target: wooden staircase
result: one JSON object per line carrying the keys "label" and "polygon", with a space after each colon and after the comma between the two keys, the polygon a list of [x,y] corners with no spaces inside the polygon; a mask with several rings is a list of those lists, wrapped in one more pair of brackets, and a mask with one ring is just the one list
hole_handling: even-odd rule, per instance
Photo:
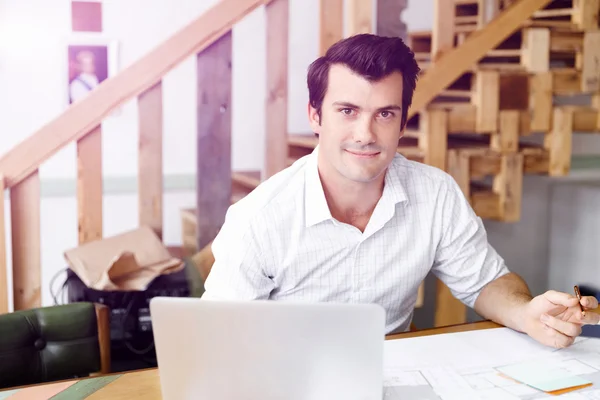
{"label": "wooden staircase", "polygon": [[[132,98],[138,98],[140,126],[139,171],[140,224],[151,225],[157,233],[162,234],[162,77],[187,57],[197,55],[200,123],[198,129],[198,195],[196,208],[182,211],[184,245],[188,251],[212,257],[209,245],[223,223],[227,207],[253,190],[259,183],[314,149],[317,139],[311,135],[287,135],[288,0],[221,0],[217,5],[127,69],[102,83],[98,88],[0,159],[0,190],[10,190],[13,254],[14,309],[27,309],[40,305],[39,166],[68,143],[78,143],[78,187],[79,239],[81,243],[102,237],[101,121],[115,109]],[[570,137],[573,130],[600,131],[598,72],[589,58],[596,57],[598,21],[592,18],[600,0],[571,1],[569,11],[556,11],[559,0],[488,1],[484,0],[436,0],[434,30],[411,33],[409,40],[423,69],[409,113],[409,125],[397,150],[408,158],[446,170],[454,176],[480,216],[505,221],[519,220],[523,173],[563,175],[569,171]],[[231,172],[231,27],[251,11],[264,4],[267,17],[267,74],[265,175],[255,171]],[[321,0],[321,52],[342,36],[343,5],[341,1]],[[465,310],[440,283],[436,295],[436,326],[465,322]],[[371,12],[366,0],[349,0],[349,34],[370,31]],[[552,95],[595,93],[590,107],[553,107]],[[6,293],[5,237],[0,229],[0,293]],[[547,136],[543,146],[535,147],[520,140],[535,131]],[[567,53],[575,60],[572,68],[556,68],[553,61],[564,60]],[[0,296],[0,313],[8,310],[5,296]],[[547,47],[537,46],[541,38],[547,38]],[[421,287],[418,305],[423,305],[423,291]],[[4,205],[0,197],[0,223]]]}

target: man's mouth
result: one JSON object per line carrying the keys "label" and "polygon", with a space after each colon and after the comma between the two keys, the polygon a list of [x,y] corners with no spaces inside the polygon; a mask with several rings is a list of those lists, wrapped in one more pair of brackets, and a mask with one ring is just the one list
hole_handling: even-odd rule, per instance
{"label": "man's mouth", "polygon": [[372,158],[381,153],[379,152],[363,152],[351,150],[346,149],[345,151],[357,157],[366,158]]}

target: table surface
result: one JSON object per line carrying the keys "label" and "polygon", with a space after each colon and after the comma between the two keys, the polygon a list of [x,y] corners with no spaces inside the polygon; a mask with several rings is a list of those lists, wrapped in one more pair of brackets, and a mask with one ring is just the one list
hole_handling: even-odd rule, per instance
{"label": "table surface", "polygon": [[[60,400],[81,399],[98,400],[102,399],[121,400],[130,400],[141,399],[148,400],[161,399],[160,381],[157,368],[148,369],[81,379],[57,382],[48,384],[35,385],[11,390],[0,391],[0,400],[28,400],[47,399]],[[457,332],[496,328],[501,326],[489,321],[469,323],[437,328],[427,329],[387,336],[385,340],[395,340],[405,338]]]}

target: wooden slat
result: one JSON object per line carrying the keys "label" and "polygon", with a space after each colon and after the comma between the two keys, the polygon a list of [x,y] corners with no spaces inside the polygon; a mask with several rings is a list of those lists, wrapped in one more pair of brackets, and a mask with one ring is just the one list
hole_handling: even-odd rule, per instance
{"label": "wooden slat", "polygon": [[103,191],[102,168],[102,131],[100,125],[89,134],[80,139],[77,143],[77,159],[78,167],[77,190],[78,212],[78,243],[82,244],[103,238]]}
{"label": "wooden slat", "polygon": [[600,0],[573,0],[573,7],[574,11],[572,17],[572,21],[579,29],[587,31],[588,30],[597,30],[599,27],[599,18]]}
{"label": "wooden slat", "polygon": [[289,0],[277,0],[267,6],[267,64],[267,91],[266,114],[266,160],[265,171],[267,179],[286,167],[287,152],[288,106],[288,47],[289,25],[288,18]]}
{"label": "wooden slat", "polygon": [[412,106],[409,112],[408,119],[420,111],[441,91],[462,75],[490,50],[496,47],[526,21],[536,11],[548,4],[551,0],[521,0],[513,5],[493,20],[484,28],[470,35],[461,46],[450,51],[445,54],[431,66],[419,80],[414,94]]}
{"label": "wooden slat", "polygon": [[600,132],[600,92],[592,96],[591,104],[594,109],[595,109],[596,113],[596,131]]}
{"label": "wooden slat", "polygon": [[498,115],[500,95],[500,76],[498,71],[489,70],[481,70],[476,74],[475,83],[475,91],[472,102],[476,108],[476,132],[482,133],[485,132],[495,132],[498,128]]}
{"label": "wooden slat", "polygon": [[550,66],[550,29],[546,28],[530,28],[523,31],[523,38],[521,64],[530,72],[538,73],[547,72]]}
{"label": "wooden slat", "polygon": [[490,146],[493,150],[503,154],[506,153],[512,153],[517,152],[518,148],[519,140],[520,116],[520,112],[516,110],[500,110],[499,127],[499,132],[492,134]]}
{"label": "wooden slat", "polygon": [[230,204],[231,194],[231,102],[232,80],[231,60],[232,54],[232,36],[230,32],[197,56],[198,84],[198,126],[197,179],[197,248],[202,249],[214,239],[224,222],[226,213]]}
{"label": "wooden slat", "polygon": [[553,113],[553,124],[551,132],[546,135],[544,144],[550,155],[550,163],[549,176],[563,176],[567,175],[570,169],[571,162],[572,148],[573,118],[574,113],[573,109],[560,107],[555,107]]}
{"label": "wooden slat", "polygon": [[39,173],[36,171],[10,190],[11,206],[12,245],[13,265],[13,303],[15,311],[29,309],[41,306],[41,274],[40,221],[40,184]]}
{"label": "wooden slat", "polygon": [[551,129],[553,98],[553,76],[551,72],[544,72],[546,73],[533,74],[531,77],[531,81],[530,85],[531,89],[531,131],[536,132],[547,132]]}
{"label": "wooden slat", "polygon": [[344,4],[344,0],[320,0],[320,48],[319,52],[320,56],[324,55],[329,47],[343,38],[344,34],[343,30]]}
{"label": "wooden slat", "polygon": [[575,95],[581,93],[582,83],[581,76],[581,72],[574,69],[561,69],[559,70],[553,70],[553,81],[552,85],[553,89],[553,93],[557,95]]}
{"label": "wooden slat", "polygon": [[501,155],[496,153],[486,152],[485,154],[477,155],[472,155],[470,158],[470,170],[469,174],[472,179],[483,179],[488,176],[498,175],[501,171]]}
{"label": "wooden slat", "polygon": [[[163,229],[163,113],[162,82],[159,82],[138,97],[139,121],[139,160],[138,164],[139,220],[139,225],[146,225],[152,228],[159,238],[162,238]],[[199,120],[205,116],[198,115]]]}
{"label": "wooden slat", "polygon": [[583,47],[583,33],[578,32],[550,31],[550,50],[553,52],[580,52]]}
{"label": "wooden slat", "polygon": [[477,115],[476,117],[477,110],[475,106],[470,104],[466,105],[463,105],[452,108],[449,113],[448,128],[449,133],[455,133],[476,132],[476,123]]}
{"label": "wooden slat", "polygon": [[600,30],[586,32],[584,35],[582,59],[582,66],[581,89],[583,93],[594,93],[600,91]]}
{"label": "wooden slat", "polygon": [[448,112],[444,110],[429,110],[421,115],[422,120],[422,125],[421,134],[419,138],[419,147],[425,156],[424,163],[446,171],[447,140],[448,136]]}
{"label": "wooden slat", "polygon": [[475,213],[483,219],[501,220],[502,214],[500,207],[500,197],[498,194],[491,191],[478,191],[473,193],[471,197],[471,201],[472,207]]}
{"label": "wooden slat", "polygon": [[547,18],[552,17],[567,16],[571,16],[573,13],[573,9],[569,8],[564,8],[566,9],[551,9],[541,10],[534,13],[533,17],[536,18]]}
{"label": "wooden slat", "polygon": [[499,88],[499,110],[518,110],[527,111],[530,105],[530,75],[532,74],[516,72],[500,74]]}
{"label": "wooden slat", "polygon": [[448,153],[448,172],[455,180],[463,192],[467,200],[470,196],[470,158],[461,152],[462,151],[452,149]]}
{"label": "wooden slat", "polygon": [[432,35],[431,54],[432,60],[434,61],[438,60],[441,55],[450,50],[454,44],[454,22],[452,18],[455,14],[455,6],[453,0],[434,0],[434,15]]}
{"label": "wooden slat", "polygon": [[399,37],[406,41],[407,35],[407,26],[401,15],[407,6],[408,0],[377,0],[376,3],[377,12],[376,19],[376,32],[378,35],[392,37]]}
{"label": "wooden slat", "polygon": [[160,81],[163,76],[185,59],[202,51],[231,29],[234,24],[262,4],[268,4],[271,0],[221,0],[194,21],[118,74],[104,81],[88,96],[70,107],[63,113],[23,141],[0,159],[0,168],[6,179],[6,185],[9,189],[38,169],[41,164],[69,143],[79,139],[95,128],[116,108],[140,94]]}
{"label": "wooden slat", "polygon": [[486,58],[487,57],[497,58],[520,57],[522,53],[521,49],[493,49],[495,50],[491,50],[486,54]]}
{"label": "wooden slat", "polygon": [[600,127],[598,124],[599,117],[598,113],[598,109],[590,107],[570,107],[573,111],[573,131],[580,133],[595,133],[599,131]]}
{"label": "wooden slat", "polygon": [[373,23],[374,0],[346,0],[347,11],[346,32],[345,36],[350,36],[362,33],[373,33],[374,28]]}
{"label": "wooden slat", "polygon": [[438,327],[459,324],[466,322],[466,306],[453,296],[450,289],[441,280],[437,280],[435,317],[434,326]]}
{"label": "wooden slat", "polygon": [[9,309],[8,293],[7,263],[5,225],[5,196],[4,177],[0,175],[0,314],[8,313]]}
{"label": "wooden slat", "polygon": [[502,158],[500,175],[496,176],[494,180],[494,191],[499,195],[500,207],[500,219],[505,222],[516,222],[520,220],[521,214],[521,206],[523,179],[523,155],[519,153],[505,154]]}
{"label": "wooden slat", "polygon": [[495,1],[485,0],[478,0],[478,28],[480,29],[484,27],[488,23],[497,15],[498,11],[498,6]]}

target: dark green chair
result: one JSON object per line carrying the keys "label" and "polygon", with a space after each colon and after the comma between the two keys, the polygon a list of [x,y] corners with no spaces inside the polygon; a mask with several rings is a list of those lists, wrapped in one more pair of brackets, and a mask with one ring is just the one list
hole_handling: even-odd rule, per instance
{"label": "dark green chair", "polygon": [[63,305],[26,310],[0,315],[0,388],[12,387],[88,376],[93,373],[110,373],[110,342],[109,311],[107,307],[102,305],[82,302]]}

